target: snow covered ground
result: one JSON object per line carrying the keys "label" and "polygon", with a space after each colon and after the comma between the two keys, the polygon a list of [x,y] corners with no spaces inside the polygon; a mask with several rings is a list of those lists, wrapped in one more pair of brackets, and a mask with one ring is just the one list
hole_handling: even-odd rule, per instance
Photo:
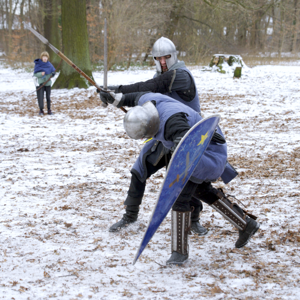
{"label": "snow covered ground", "polygon": [[[201,66],[191,68],[201,95],[201,108],[204,116],[218,113],[222,116],[221,127],[226,135],[229,147],[229,161],[241,172],[238,178],[225,187],[220,181],[215,186],[223,186],[226,192],[235,196],[245,204],[248,210],[258,216],[262,227],[248,245],[240,250],[233,247],[238,233],[228,222],[205,204],[200,222],[210,230],[205,237],[190,235],[190,258],[183,267],[166,267],[165,262],[170,256],[170,214],[164,221],[136,264],[131,265],[156,201],[165,170],[159,172],[149,180],[140,213],[139,221],[118,233],[109,233],[107,228],[122,217],[124,209],[123,203],[129,183],[130,169],[143,145],[142,142],[131,140],[125,134],[122,124],[124,113],[112,107],[103,108],[94,89],[52,90],[52,108],[56,115],[39,117],[37,103],[31,74],[0,67],[0,254],[0,298],[5,299],[257,299],[300,299],[300,263],[299,251],[300,239],[300,189],[299,185],[300,139],[300,66],[264,66],[252,68],[241,80],[233,80],[231,76],[201,71]],[[109,72],[108,84],[126,84],[151,78],[154,70]],[[102,73],[94,73],[96,81],[102,84]]]}

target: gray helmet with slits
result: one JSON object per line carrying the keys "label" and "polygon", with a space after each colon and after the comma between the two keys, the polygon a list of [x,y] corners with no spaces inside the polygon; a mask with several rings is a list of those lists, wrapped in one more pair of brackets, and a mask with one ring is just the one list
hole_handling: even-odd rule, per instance
{"label": "gray helmet with slits", "polygon": [[156,65],[157,71],[161,73],[162,69],[160,63],[156,58],[156,57],[160,57],[170,55],[172,56],[166,60],[167,68],[170,69],[172,65],[173,65],[178,61],[177,56],[176,48],[174,44],[170,39],[164,37],[160,37],[154,44],[152,50],[152,55]]}
{"label": "gray helmet with slits", "polygon": [[154,136],[158,132],[159,128],[160,121],[158,112],[154,104],[150,100],[141,106],[136,106],[130,109],[126,114],[124,118],[123,123],[125,130],[129,137],[136,139],[150,138]]}

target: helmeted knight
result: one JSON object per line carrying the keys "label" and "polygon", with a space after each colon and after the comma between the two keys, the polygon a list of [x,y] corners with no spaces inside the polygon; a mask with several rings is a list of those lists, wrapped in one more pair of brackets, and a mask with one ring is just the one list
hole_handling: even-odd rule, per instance
{"label": "helmeted knight", "polygon": [[[193,172],[189,180],[184,187],[172,208],[172,241],[171,246],[172,254],[166,264],[183,264],[187,259],[189,254],[188,239],[188,234],[191,224],[192,199],[196,198],[208,204],[239,230],[239,236],[234,246],[240,248],[246,245],[259,228],[260,224],[256,221],[256,217],[243,210],[239,205],[231,202],[225,195],[221,189],[217,189],[212,186],[211,182],[215,181],[223,174],[227,161],[227,144],[221,129],[218,127],[196,168]],[[168,149],[175,149],[181,140],[193,125],[197,123],[202,119],[199,114],[187,106],[165,95],[157,93],[136,93],[130,97],[135,97],[135,101],[140,105],[131,109],[124,117],[124,127],[127,134],[134,139],[138,139],[151,136],[163,143],[164,147]],[[155,120],[159,126],[152,125]],[[205,135],[199,143],[205,140]],[[135,128],[142,128],[138,130]]]}
{"label": "helmeted knight", "polygon": [[[154,44],[152,50],[152,54],[156,67],[156,72],[153,79],[128,85],[108,86],[108,89],[113,90],[115,94],[111,93],[101,92],[100,97],[103,102],[112,104],[118,107],[126,106],[133,107],[138,105],[137,97],[131,93],[140,92],[149,92],[164,94],[177,101],[167,104],[171,106],[176,102],[181,103],[200,114],[200,104],[199,97],[194,78],[183,62],[178,60],[176,48],[173,42],[165,37],[160,37]],[[126,211],[121,220],[111,226],[109,231],[113,232],[118,230],[137,220],[140,205],[144,194],[146,183],[146,179],[156,172],[160,169],[166,166],[170,158],[170,151],[158,139],[152,138],[144,145],[138,158],[131,169],[131,181],[125,202],[126,207]],[[207,229],[200,225],[200,213],[202,210],[202,202],[193,196],[191,203],[193,210],[191,218],[191,230],[198,235],[203,235],[207,233]],[[227,162],[222,176],[227,183],[238,174]]]}
{"label": "helmeted knight", "polygon": [[164,57],[165,57],[166,64],[167,70],[170,70],[174,64],[178,63],[176,47],[173,42],[167,38],[161,37],[161,38],[157,40],[153,46],[152,50],[152,54],[156,67],[158,74],[163,73],[162,66],[159,59],[157,58]]}

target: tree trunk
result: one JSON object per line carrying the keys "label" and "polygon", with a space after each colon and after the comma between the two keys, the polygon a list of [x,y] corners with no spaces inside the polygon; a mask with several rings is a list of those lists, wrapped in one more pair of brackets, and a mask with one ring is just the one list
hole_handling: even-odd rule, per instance
{"label": "tree trunk", "polygon": [[12,29],[15,15],[16,9],[18,5],[19,0],[16,1],[14,9],[13,6],[13,0],[9,0],[9,4],[8,5],[7,0],[6,1],[6,15],[8,27],[8,55],[11,54],[12,48]]}
{"label": "tree trunk", "polygon": [[170,38],[172,41],[175,32],[177,28],[179,21],[180,17],[180,13],[183,9],[185,2],[184,0],[180,0],[176,1],[171,1],[171,2],[173,5],[172,9],[170,13],[170,21],[167,27],[166,34],[166,36]]}
{"label": "tree trunk", "polygon": [[295,54],[297,51],[297,46],[298,28],[298,0],[294,0],[294,20],[293,24],[294,26],[293,35],[292,48],[292,52]]}
{"label": "tree trunk", "polygon": [[262,18],[264,14],[264,12],[260,10],[258,11],[257,12],[256,27],[256,47],[259,51],[263,50],[263,45],[264,47],[262,40],[262,29],[261,31]]}
{"label": "tree trunk", "polygon": [[278,56],[281,57],[285,36],[285,30],[284,26],[285,16],[285,10],[283,6],[283,0],[280,3],[280,32],[278,46]]}
{"label": "tree trunk", "polygon": [[33,27],[32,17],[32,13],[31,0],[28,0],[28,15],[31,26]]}
{"label": "tree trunk", "polygon": [[21,4],[20,5],[20,13],[21,25],[20,23],[21,27],[22,33],[24,32],[24,23],[23,25],[24,17],[24,8],[25,0],[22,0]]}
{"label": "tree trunk", "polygon": [[264,51],[265,49],[264,54],[267,50],[268,52],[269,44],[269,35],[268,31],[270,23],[271,18],[272,17],[268,16],[268,19],[266,23],[265,22],[264,35],[264,44],[265,46],[264,49],[265,47]]}
{"label": "tree trunk", "polygon": [[247,28],[247,24],[245,20],[240,20],[237,24],[237,33],[238,31],[237,37],[238,45],[240,49],[244,49],[246,46],[246,42]]}
{"label": "tree trunk", "polygon": [[[89,50],[86,15],[86,1],[82,0],[75,1],[71,0],[62,0],[62,41],[63,53],[72,61],[84,72],[89,76],[92,77],[91,67],[89,54]],[[63,62],[60,74],[53,87],[54,88],[68,88],[68,89],[76,87],[82,88],[86,88],[90,85],[85,79],[70,66]]]}
{"label": "tree trunk", "polygon": [[1,0],[0,4],[1,12],[2,25],[1,23],[2,27],[2,33],[4,34],[1,34],[1,38],[2,42],[1,42],[3,46],[5,52],[7,52],[7,40],[6,42],[7,38],[6,33],[5,18],[5,14],[4,1],[2,2]]}
{"label": "tree trunk", "polygon": [[259,10],[258,10],[253,14],[252,23],[251,38],[250,42],[252,50],[257,51],[258,51],[262,50],[263,46],[262,44],[261,29],[261,24],[262,20],[263,12]]}
{"label": "tree trunk", "polygon": [[[45,5],[44,9],[45,13],[44,26],[44,32],[46,39],[48,39],[50,43],[59,49],[61,48],[60,41],[60,35],[58,17],[59,19],[58,9],[59,1],[57,0],[45,0],[44,5]],[[59,63],[60,62],[60,58],[47,46],[46,47],[46,51],[48,51],[50,55],[52,64],[56,67]]]}
{"label": "tree trunk", "polygon": [[25,37],[24,24],[23,25],[24,17],[24,8],[25,0],[22,0],[21,4],[20,5],[20,11],[21,33],[21,40],[19,48],[19,53],[20,53],[22,58],[21,59],[22,66],[23,68],[24,57],[23,52],[24,48],[23,47],[25,40],[24,35]]}

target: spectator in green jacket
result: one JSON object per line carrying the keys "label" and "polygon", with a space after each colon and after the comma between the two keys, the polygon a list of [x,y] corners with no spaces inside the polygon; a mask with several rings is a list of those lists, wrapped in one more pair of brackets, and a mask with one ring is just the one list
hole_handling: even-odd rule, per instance
{"label": "spectator in green jacket", "polygon": [[[55,75],[55,69],[51,63],[50,64],[49,59],[50,57],[48,52],[45,51],[41,53],[40,59],[37,59],[34,61],[35,65],[34,72],[34,76],[38,78],[38,82],[39,86],[35,87],[37,88],[37,93],[38,103],[40,110],[39,115],[44,115],[44,94],[46,91],[47,107],[49,116],[50,115],[52,115],[51,108],[51,101],[50,97],[51,93],[51,80],[47,81],[49,79]],[[43,86],[42,86],[45,82],[47,83]]]}

